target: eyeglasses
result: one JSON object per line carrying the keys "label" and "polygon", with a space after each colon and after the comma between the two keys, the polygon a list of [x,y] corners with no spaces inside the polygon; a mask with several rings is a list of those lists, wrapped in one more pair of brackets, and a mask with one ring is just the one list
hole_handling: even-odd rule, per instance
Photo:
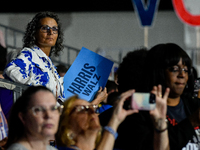
{"label": "eyeglasses", "polygon": [[40,29],[43,33],[47,33],[51,31],[49,30],[52,30],[54,34],[58,34],[58,27],[52,26],[54,27],[50,27],[47,25],[42,25],[40,28]]}
{"label": "eyeglasses", "polygon": [[189,70],[187,66],[186,66],[183,68],[182,68],[179,66],[172,66],[174,67],[170,67],[169,70],[170,71],[176,74],[181,73],[182,73],[182,71],[187,74],[190,75],[192,71],[190,68]]}
{"label": "eyeglasses", "polygon": [[51,112],[51,113],[56,114],[61,114],[64,107],[63,105],[58,106],[54,105],[56,106],[52,106],[49,108],[48,109],[42,106],[33,106],[31,109],[34,116],[40,116],[44,115],[47,111],[48,110],[52,111]]}
{"label": "eyeglasses", "polygon": [[72,114],[74,111],[80,113],[90,113],[88,112],[93,113],[99,113],[99,106],[97,105],[78,105],[74,107],[74,110],[73,108],[70,114]]}

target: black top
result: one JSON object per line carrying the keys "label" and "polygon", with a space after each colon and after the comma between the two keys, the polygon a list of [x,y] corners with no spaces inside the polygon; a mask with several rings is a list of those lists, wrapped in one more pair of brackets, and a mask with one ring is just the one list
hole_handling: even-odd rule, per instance
{"label": "black top", "polygon": [[173,123],[177,123],[176,124],[180,122],[186,118],[187,117],[185,112],[185,108],[182,100],[181,98],[180,101],[178,105],[176,106],[167,106],[167,116],[168,120],[174,121],[173,122]]}
{"label": "black top", "polygon": [[[154,129],[151,118],[150,117],[149,112],[142,111],[137,114],[134,114],[127,117],[118,128],[118,137],[115,142],[115,148],[117,148],[125,150],[129,150],[131,148],[139,150],[149,150],[153,149],[153,139]],[[168,132],[170,145],[170,149],[173,150],[180,150],[188,144],[188,142],[192,140],[195,135],[195,131],[190,122],[188,118],[188,117],[200,107],[200,100],[197,98],[193,98],[192,96],[186,95],[181,97],[181,102],[177,109],[180,109],[183,116],[175,115],[175,119],[177,117],[179,121],[178,125],[172,125],[169,120],[168,127]],[[101,125],[103,126],[107,125],[110,118],[112,114],[112,109],[114,108],[111,108],[99,115]],[[182,111],[185,110],[185,113]]]}

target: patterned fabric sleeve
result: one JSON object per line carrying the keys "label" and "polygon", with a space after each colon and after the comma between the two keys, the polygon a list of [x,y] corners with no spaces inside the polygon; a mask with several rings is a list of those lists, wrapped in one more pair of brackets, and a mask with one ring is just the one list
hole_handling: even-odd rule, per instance
{"label": "patterned fabric sleeve", "polygon": [[5,72],[6,76],[10,78],[12,81],[24,84],[31,85],[41,85],[46,86],[46,85],[49,81],[49,77],[48,73],[43,71],[39,65],[33,62],[32,59],[32,53],[29,51],[22,51],[20,55],[15,59],[8,64],[5,70]]}
{"label": "patterned fabric sleeve", "polygon": [[7,76],[12,80],[16,82],[18,82],[24,84],[31,84],[28,82],[30,82],[31,62],[32,64],[31,60],[32,56],[31,52],[25,51],[27,52],[21,52],[21,54],[15,59],[8,64],[5,70],[5,72],[6,76]]}
{"label": "patterned fabric sleeve", "polygon": [[40,85],[44,86],[50,89],[56,97],[62,100],[64,99],[63,80],[64,79],[60,78],[57,72],[55,67],[49,57],[47,57],[45,53],[40,49],[37,47],[33,47],[35,48],[24,48],[18,56],[18,57],[11,61],[7,66],[4,72],[4,77],[18,83],[29,85],[33,86]]}
{"label": "patterned fabric sleeve", "polygon": [[8,136],[8,126],[7,121],[1,108],[1,105],[0,107],[0,140],[2,140]]}

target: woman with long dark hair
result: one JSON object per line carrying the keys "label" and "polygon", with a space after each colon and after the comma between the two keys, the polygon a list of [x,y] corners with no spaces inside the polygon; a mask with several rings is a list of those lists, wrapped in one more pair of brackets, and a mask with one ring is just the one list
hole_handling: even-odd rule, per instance
{"label": "woman with long dark hair", "polygon": [[64,100],[63,87],[62,85],[63,81],[58,74],[55,67],[52,62],[50,58],[50,54],[57,56],[63,48],[62,41],[63,43],[63,35],[60,22],[58,16],[51,12],[38,12],[28,24],[26,30],[25,35],[23,39],[24,43],[23,48],[18,56],[8,64],[5,70],[4,74],[5,78],[9,79],[15,82],[18,82],[23,84],[32,85],[42,85],[47,87],[52,90],[53,94],[59,99]]}
{"label": "woman with long dark hair", "polygon": [[[59,103],[63,104],[62,103],[65,99],[64,95],[63,80],[59,75],[57,71],[50,58],[50,55],[58,56],[59,52],[63,50],[63,44],[62,46],[63,38],[63,34],[58,16],[51,12],[38,12],[35,16],[28,24],[27,26],[25,35],[23,39],[24,43],[23,48],[18,56],[8,64],[4,72],[5,78],[20,83],[30,85],[42,85],[50,89],[56,97]],[[107,97],[107,92],[105,87],[103,91],[101,87],[97,94],[96,98],[93,103],[97,104]]]}

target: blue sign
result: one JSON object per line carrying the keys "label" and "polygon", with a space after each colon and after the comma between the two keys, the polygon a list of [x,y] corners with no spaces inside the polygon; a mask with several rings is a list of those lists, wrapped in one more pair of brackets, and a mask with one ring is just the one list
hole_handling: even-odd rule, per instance
{"label": "blue sign", "polygon": [[159,0],[148,0],[148,2],[147,6],[144,6],[144,0],[132,0],[133,5],[135,9],[135,12],[136,10],[138,15],[142,26],[151,26],[152,24],[155,13],[156,11],[157,13],[157,7],[159,3]]}
{"label": "blue sign", "polygon": [[64,90],[66,99],[75,94],[76,94],[80,97],[78,98],[84,99],[88,101],[92,101],[93,100],[95,95],[99,89],[100,87],[104,88],[106,84],[113,65],[113,62],[99,55],[98,54],[83,47],[79,53],[77,57],[67,72],[64,77]]}

